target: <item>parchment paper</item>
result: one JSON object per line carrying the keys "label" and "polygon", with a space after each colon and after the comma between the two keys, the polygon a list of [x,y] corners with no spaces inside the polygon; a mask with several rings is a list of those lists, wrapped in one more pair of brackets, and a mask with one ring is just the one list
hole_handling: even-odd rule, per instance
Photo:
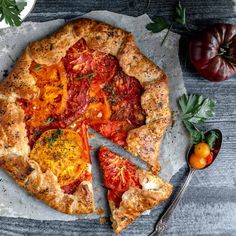
{"label": "parchment paper", "polygon": [[[181,69],[178,56],[179,40],[179,36],[171,31],[165,43],[161,48],[160,43],[164,36],[165,31],[154,35],[145,29],[146,24],[151,21],[147,15],[143,15],[138,17],[132,17],[104,11],[94,11],[82,16],[85,17],[100,20],[119,27],[131,32],[134,36],[137,44],[143,53],[163,69],[169,78],[170,96],[171,106],[175,122],[173,126],[168,129],[162,143],[159,160],[162,167],[160,176],[168,181],[185,163],[185,155],[186,149],[189,144],[187,134],[181,123],[177,118],[178,115],[177,98],[185,92]],[[0,170],[0,216],[17,217],[21,217],[42,220],[62,220],[67,221],[76,219],[93,218],[100,217],[96,214],[76,216],[72,216],[61,213],[54,210],[30,195],[16,185],[4,172]],[[33,23],[29,22],[23,23],[21,27],[17,28],[8,28],[0,31],[0,43],[1,47],[0,54],[0,78],[3,79],[11,68],[17,58],[28,43],[35,40],[42,38],[51,33],[64,24],[64,20],[56,20],[42,23]],[[94,178],[94,188],[96,204],[97,208],[101,207],[105,209],[105,215],[109,214],[105,195],[106,191],[101,186],[101,174],[99,170],[96,155],[96,150],[91,151]],[[106,144],[106,140],[100,137],[97,139],[91,139],[90,144],[96,146],[99,144]],[[108,146],[115,152],[116,148],[109,144]]]}

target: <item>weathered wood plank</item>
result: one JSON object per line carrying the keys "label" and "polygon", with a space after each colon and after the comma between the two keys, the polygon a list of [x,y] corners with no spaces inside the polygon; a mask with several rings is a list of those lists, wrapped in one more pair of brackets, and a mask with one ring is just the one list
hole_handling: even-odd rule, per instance
{"label": "weathered wood plank", "polygon": [[[43,0],[38,0],[34,10],[27,20],[45,21],[50,19],[63,18],[69,19],[77,16],[84,13],[94,10],[107,10],[115,12],[129,15],[136,16],[146,13],[152,17],[159,15],[167,17],[167,19],[172,20],[174,11],[174,6],[177,1],[173,0],[151,0],[148,8],[147,8],[149,0],[141,1],[137,0],[105,1],[104,0],[76,1],[53,0],[49,1]],[[187,11],[188,23],[194,27],[209,24],[209,19],[216,20],[223,19],[221,18],[232,20],[229,18],[235,18],[235,13],[233,10],[234,4],[232,0],[228,0],[222,1],[221,0],[211,1],[200,0],[198,1],[192,0],[188,1],[186,0],[182,3],[186,6]]]}

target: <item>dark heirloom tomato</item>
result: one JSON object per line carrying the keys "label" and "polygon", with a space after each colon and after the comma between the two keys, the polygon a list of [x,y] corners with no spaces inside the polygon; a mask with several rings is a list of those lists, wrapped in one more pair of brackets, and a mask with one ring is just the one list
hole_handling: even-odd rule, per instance
{"label": "dark heirloom tomato", "polygon": [[229,24],[222,24],[218,23],[220,24],[215,24],[209,28],[203,31],[192,39],[189,47],[190,59],[196,69],[202,76],[211,81],[219,81],[226,80],[236,72],[236,26]]}

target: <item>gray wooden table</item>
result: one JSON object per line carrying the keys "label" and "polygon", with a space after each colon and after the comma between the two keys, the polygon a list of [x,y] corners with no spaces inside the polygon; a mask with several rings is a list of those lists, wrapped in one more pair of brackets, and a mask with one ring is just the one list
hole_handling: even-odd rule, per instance
{"label": "gray wooden table", "polygon": [[[236,154],[236,77],[221,83],[211,83],[201,78],[195,71],[189,63],[184,62],[185,55],[187,51],[186,36],[180,29],[175,30],[182,34],[180,53],[180,57],[183,62],[182,67],[184,75],[185,84],[189,93],[203,94],[215,99],[217,102],[216,116],[206,124],[207,128],[218,128],[222,130],[224,137],[223,148],[219,157],[212,167],[205,171],[200,172],[195,175],[182,201],[173,216],[165,235],[224,235],[228,236],[236,234]],[[60,18],[64,18],[69,19],[93,10],[108,10],[129,15],[136,16],[146,13],[153,17],[159,15],[171,20],[176,1],[166,0],[152,0],[147,10],[147,1],[133,0],[76,0],[38,0],[34,10],[26,20],[43,21]],[[101,226],[97,220],[86,221],[88,220],[67,222],[59,221],[41,221],[0,217],[0,235],[112,235],[111,226],[109,222]],[[187,16],[189,28],[197,30],[215,22],[227,22],[236,23],[236,17],[233,0],[191,0],[183,2],[187,9]],[[124,231],[121,235],[148,235],[152,230],[155,222],[169,202],[166,203],[152,211],[150,216],[142,216]],[[179,171],[177,175],[173,177],[171,181],[177,191],[181,185],[186,175],[187,168],[185,167]]]}

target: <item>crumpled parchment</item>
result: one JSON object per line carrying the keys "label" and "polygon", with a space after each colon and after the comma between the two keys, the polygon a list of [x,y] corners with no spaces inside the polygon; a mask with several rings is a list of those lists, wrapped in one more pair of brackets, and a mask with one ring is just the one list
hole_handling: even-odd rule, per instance
{"label": "crumpled parchment", "polygon": [[[165,30],[157,34],[152,34],[144,28],[151,20],[146,14],[138,17],[132,17],[105,11],[94,11],[82,16],[89,18],[100,20],[121,28],[132,33],[138,46],[144,54],[152,60],[163,69],[169,78],[170,98],[171,108],[173,112],[174,125],[168,129],[162,142],[159,160],[162,167],[160,176],[168,181],[185,164],[185,153],[189,143],[187,134],[181,123],[177,118],[178,112],[177,98],[185,92],[183,78],[178,56],[179,41],[180,35],[170,32],[164,45],[159,46],[166,32]],[[63,214],[49,207],[35,198],[31,196],[24,190],[18,187],[11,178],[6,175],[1,169],[0,171],[0,216],[15,217],[21,217],[42,220],[62,220],[66,221],[78,219],[89,219],[100,217],[96,214],[75,216]],[[4,78],[18,57],[29,42],[43,38],[57,29],[64,24],[64,20],[55,20],[50,22],[38,23],[27,22],[16,28],[8,28],[0,31],[0,43],[1,47],[0,56],[0,79]],[[108,215],[108,208],[106,198],[106,191],[101,185],[101,174],[99,170],[99,166],[96,159],[95,150],[91,151],[94,179],[94,188],[96,204],[97,208],[102,207],[105,211],[104,216]],[[99,143],[106,145],[106,140],[102,138],[98,140],[94,139],[90,140],[91,145]],[[111,145],[107,145],[114,151],[117,149]]]}

